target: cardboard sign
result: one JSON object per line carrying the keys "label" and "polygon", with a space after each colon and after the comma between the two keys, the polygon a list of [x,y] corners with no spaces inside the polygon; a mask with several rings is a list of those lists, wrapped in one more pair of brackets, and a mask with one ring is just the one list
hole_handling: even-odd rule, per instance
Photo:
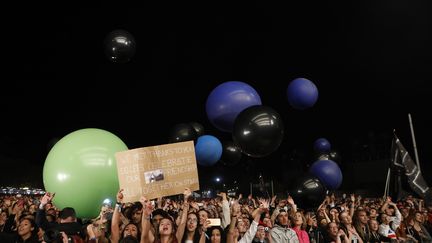
{"label": "cardboard sign", "polygon": [[140,148],[116,153],[118,175],[120,188],[124,189],[124,202],[132,202],[139,201],[140,197],[144,196],[148,199],[153,199],[161,197],[182,194],[187,186],[192,191],[199,190],[198,172],[193,141],[183,142],[163,145]]}

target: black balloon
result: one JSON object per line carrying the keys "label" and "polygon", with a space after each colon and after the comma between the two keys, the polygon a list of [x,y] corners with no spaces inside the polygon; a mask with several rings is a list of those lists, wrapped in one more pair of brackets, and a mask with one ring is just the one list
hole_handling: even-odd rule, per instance
{"label": "black balloon", "polygon": [[171,143],[187,141],[193,140],[197,138],[197,135],[194,128],[189,124],[185,123],[181,123],[174,126],[171,130],[169,134],[169,138],[168,139],[169,143]]}
{"label": "black balloon", "polygon": [[299,208],[306,209],[316,209],[323,201],[325,197],[326,193],[326,189],[324,185],[320,181],[318,178],[310,174],[307,174],[295,181],[295,183],[291,195]]}
{"label": "black balloon", "polygon": [[237,164],[241,159],[242,157],[242,153],[240,149],[234,142],[230,141],[227,141],[223,143],[223,150],[221,158],[222,163],[227,166],[233,166]]}
{"label": "black balloon", "polygon": [[189,123],[194,129],[198,137],[204,135],[205,132],[204,127],[203,125],[197,122],[192,122],[190,123]]}
{"label": "black balloon", "polygon": [[115,63],[124,63],[129,62],[134,55],[136,50],[136,43],[134,37],[128,32],[124,30],[115,30],[110,32],[105,39],[105,53],[109,60]]}
{"label": "black balloon", "polygon": [[240,112],[235,121],[232,135],[234,141],[246,155],[253,157],[263,157],[269,155],[277,149],[283,140],[284,132],[284,127],[283,122],[279,114],[272,108],[265,106],[252,106]]}

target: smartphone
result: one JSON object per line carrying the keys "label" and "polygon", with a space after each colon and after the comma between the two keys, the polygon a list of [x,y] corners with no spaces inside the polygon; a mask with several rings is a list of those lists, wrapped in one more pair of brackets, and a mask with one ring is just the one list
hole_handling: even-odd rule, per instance
{"label": "smartphone", "polygon": [[220,226],[221,224],[221,219],[219,218],[209,218],[208,221],[210,221],[209,224],[209,226]]}

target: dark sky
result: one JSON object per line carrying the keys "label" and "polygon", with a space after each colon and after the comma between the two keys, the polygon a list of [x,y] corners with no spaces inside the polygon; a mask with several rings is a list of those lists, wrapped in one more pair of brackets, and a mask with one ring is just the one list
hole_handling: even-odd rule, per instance
{"label": "dark sky", "polygon": [[[261,171],[268,178],[279,179],[284,176],[282,170],[298,170],[299,165],[292,162],[310,163],[313,141],[320,137],[326,137],[341,154],[345,167],[359,160],[387,158],[393,129],[395,129],[408,149],[413,151],[407,114],[412,113],[420,158],[427,178],[431,183],[428,173],[432,131],[429,105],[432,55],[432,33],[431,4],[427,1],[397,1],[306,3],[290,2],[283,6],[266,3],[249,3],[245,5],[199,3],[155,4],[139,8],[104,8],[12,9],[5,28],[2,32],[2,75],[0,101],[2,107],[0,141],[0,157],[2,165],[0,185],[18,184],[30,182],[42,186],[42,167],[47,154],[49,141],[82,128],[94,127],[107,130],[117,135],[131,148],[135,148],[166,143],[169,129],[179,123],[195,121],[204,125],[208,134],[216,136],[222,141],[231,140],[230,134],[220,132],[209,123],[205,110],[206,97],[220,83],[234,80],[246,82],[256,89],[264,104],[277,110],[283,118],[285,126],[285,138],[279,150],[269,157],[258,159],[243,158],[242,163],[233,171],[245,170],[252,179]],[[137,48],[134,58],[128,64],[114,64],[105,57],[103,40],[108,33],[116,29],[126,29],[136,38]],[[286,98],[286,89],[290,81],[298,77],[304,77],[313,81],[319,89],[319,99],[314,107],[305,111],[299,111],[290,107]],[[239,175],[219,165],[212,168],[199,168],[203,177],[223,174],[231,178]],[[357,157],[353,151],[367,151],[374,142],[381,152],[373,158]]]}

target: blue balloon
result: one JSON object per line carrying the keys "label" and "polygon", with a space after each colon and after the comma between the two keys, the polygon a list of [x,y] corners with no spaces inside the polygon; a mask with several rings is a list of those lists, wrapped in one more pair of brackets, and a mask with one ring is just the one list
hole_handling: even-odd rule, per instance
{"label": "blue balloon", "polygon": [[206,102],[206,110],[207,116],[211,123],[218,129],[224,132],[231,132],[233,128],[235,120],[239,113],[250,106],[261,105],[261,100],[259,94],[249,85],[243,82],[237,81],[228,81],[217,86],[209,95]]}
{"label": "blue balloon", "polygon": [[289,85],[287,89],[287,97],[289,102],[292,107],[296,109],[303,110],[312,107],[316,102],[318,98],[318,90],[315,84],[309,80],[304,78],[297,78],[292,81]]}
{"label": "blue balloon", "polygon": [[317,152],[329,152],[331,149],[331,145],[329,141],[327,139],[323,138],[318,138],[314,143],[314,150]]}
{"label": "blue balloon", "polygon": [[216,137],[209,135],[203,135],[198,138],[195,147],[195,153],[198,164],[205,166],[211,166],[218,162],[221,157],[222,153],[222,145],[220,141]]}
{"label": "blue balloon", "polygon": [[330,160],[319,160],[315,162],[314,162],[310,168],[309,172],[313,175],[319,178],[319,179],[328,189],[333,190],[338,189],[340,186],[342,182],[343,176],[342,178],[342,173],[339,166],[334,161]]}

